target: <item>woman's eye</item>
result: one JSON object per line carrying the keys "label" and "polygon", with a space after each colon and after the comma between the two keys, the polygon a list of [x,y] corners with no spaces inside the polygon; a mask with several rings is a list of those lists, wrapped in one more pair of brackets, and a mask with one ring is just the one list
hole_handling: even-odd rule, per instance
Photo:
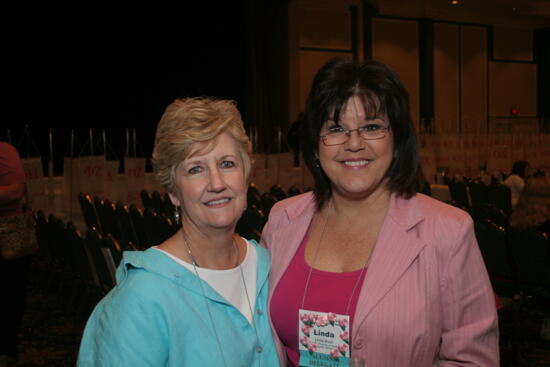
{"label": "woman's eye", "polygon": [[223,161],[221,165],[224,168],[231,168],[235,166],[235,163],[232,161]]}
{"label": "woman's eye", "polygon": [[202,172],[202,167],[198,166],[195,166],[191,168],[188,170],[189,175],[190,174],[196,174]]}
{"label": "woman's eye", "polygon": [[361,128],[365,131],[376,131],[382,128],[382,126],[378,124],[368,124]]}
{"label": "woman's eye", "polygon": [[345,131],[341,126],[333,125],[328,127],[328,132],[331,133],[339,133]]}

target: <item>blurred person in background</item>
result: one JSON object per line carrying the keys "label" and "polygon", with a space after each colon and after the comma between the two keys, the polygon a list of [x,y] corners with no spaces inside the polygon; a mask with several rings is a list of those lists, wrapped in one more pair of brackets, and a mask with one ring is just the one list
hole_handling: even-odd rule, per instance
{"label": "blurred person in background", "polygon": [[520,196],[525,186],[525,181],[529,175],[529,168],[530,166],[528,162],[524,160],[515,161],[510,174],[502,183],[511,189],[511,198],[512,208],[515,208],[518,202]]}
{"label": "blurred person in background", "polygon": [[[25,256],[10,260],[4,259],[0,253],[0,293],[2,300],[0,310],[0,367],[9,366],[18,359],[18,333],[23,316],[26,303],[27,288],[31,257]],[[22,214],[26,181],[23,166],[19,154],[14,146],[5,142],[0,142],[0,216],[12,216]]]}

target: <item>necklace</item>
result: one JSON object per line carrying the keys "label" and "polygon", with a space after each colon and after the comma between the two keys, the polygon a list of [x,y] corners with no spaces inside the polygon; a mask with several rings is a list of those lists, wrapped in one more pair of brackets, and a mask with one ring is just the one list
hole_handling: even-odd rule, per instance
{"label": "necklace", "polygon": [[[223,362],[224,366],[228,366],[227,365],[221,344],[211,312],[210,307],[205,295],[202,278],[200,276],[196,267],[200,267],[192,253],[189,243],[182,229],[182,235],[184,243],[185,244],[193,266],[195,274],[199,280],[204,301],[206,306],[210,321]],[[256,351],[261,352],[262,348],[260,345],[260,340],[254,320],[254,316],[248,291],[242,267],[239,261],[240,253],[238,246],[235,241],[234,236],[232,239],[232,243],[236,251],[236,264],[239,268],[245,294],[251,317],[251,323],[254,329],[258,346]],[[259,365],[261,365],[261,359],[258,359]]]}
{"label": "necklace", "polygon": [[[327,207],[327,211],[325,214],[321,234],[317,244],[312,264],[309,269],[308,275],[306,281],[303,297],[302,298],[301,309],[304,309],[305,300],[309,285],[313,269],[314,268],[325,231],[329,216],[329,212],[331,207],[332,201],[330,201]],[[351,294],[348,300],[346,309],[346,313],[348,315],[351,302],[364,272],[370,260],[373,251],[371,250],[366,260],[356,281]]]}

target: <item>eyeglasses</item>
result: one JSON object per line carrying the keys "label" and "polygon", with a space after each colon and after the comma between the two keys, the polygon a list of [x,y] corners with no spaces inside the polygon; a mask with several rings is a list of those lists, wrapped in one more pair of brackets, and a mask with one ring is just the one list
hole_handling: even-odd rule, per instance
{"label": "eyeglasses", "polygon": [[324,144],[327,146],[341,145],[348,141],[353,131],[357,131],[358,135],[364,140],[376,140],[381,139],[385,137],[390,127],[383,127],[379,125],[373,124],[368,125],[357,129],[348,130],[340,126],[334,126],[329,128],[329,132],[325,134],[320,136]]}

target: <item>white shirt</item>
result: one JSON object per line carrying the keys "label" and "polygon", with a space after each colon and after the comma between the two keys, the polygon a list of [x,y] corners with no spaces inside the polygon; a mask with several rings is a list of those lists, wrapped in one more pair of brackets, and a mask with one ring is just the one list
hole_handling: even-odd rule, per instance
{"label": "white shirt", "polygon": [[514,174],[512,174],[503,181],[503,184],[510,188],[511,192],[511,200],[512,208],[515,208],[519,199],[520,195],[523,190],[525,185],[525,181],[519,176]]}
{"label": "white shirt", "polygon": [[[252,310],[254,310],[256,298],[257,253],[253,245],[247,241],[246,254],[242,263],[234,268],[225,270],[221,270],[207,269],[199,267],[196,268],[200,278],[209,284],[210,286],[244,315],[251,324],[252,322]],[[195,274],[195,270],[194,266],[155,246],[152,247],[166,254],[180,264]]]}

